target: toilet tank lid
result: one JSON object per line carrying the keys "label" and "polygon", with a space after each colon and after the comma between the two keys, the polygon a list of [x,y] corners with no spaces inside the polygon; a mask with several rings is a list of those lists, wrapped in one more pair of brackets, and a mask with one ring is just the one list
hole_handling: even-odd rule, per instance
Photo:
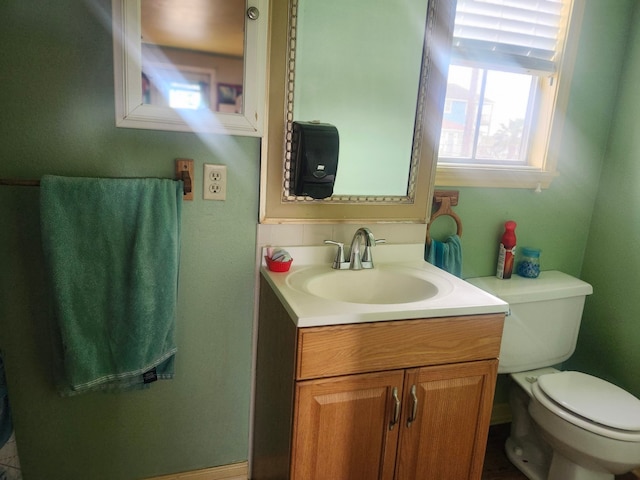
{"label": "toilet tank lid", "polygon": [[537,279],[526,278],[515,275],[506,280],[496,278],[495,276],[470,278],[466,281],[496,296],[510,304],[549,300],[577,296],[585,296],[594,293],[591,285],[581,280],[559,271],[542,271]]}

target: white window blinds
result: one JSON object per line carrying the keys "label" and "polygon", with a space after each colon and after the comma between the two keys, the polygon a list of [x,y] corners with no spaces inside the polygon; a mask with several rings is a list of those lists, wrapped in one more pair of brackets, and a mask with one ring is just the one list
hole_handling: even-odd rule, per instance
{"label": "white window blinds", "polygon": [[452,55],[459,60],[493,66],[497,68],[514,68],[553,73],[556,69],[555,60],[562,26],[567,23],[563,19],[567,0],[458,0],[457,4]]}

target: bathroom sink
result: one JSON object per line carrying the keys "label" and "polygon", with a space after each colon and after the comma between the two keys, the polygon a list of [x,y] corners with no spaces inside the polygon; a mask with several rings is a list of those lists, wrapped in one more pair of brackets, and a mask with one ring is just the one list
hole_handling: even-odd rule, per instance
{"label": "bathroom sink", "polygon": [[361,304],[401,304],[422,301],[436,296],[445,285],[438,285],[420,276],[420,271],[408,268],[395,268],[391,266],[377,267],[373,269],[353,270],[336,270],[323,266],[307,268],[294,273],[287,279],[288,285],[292,288],[305,293],[330,300]]}
{"label": "bathroom sink", "polygon": [[385,244],[376,246],[373,253],[375,265],[373,269],[353,270],[336,270],[331,267],[336,251],[334,245],[302,246],[283,246],[291,255],[293,262],[288,272],[271,272],[264,262],[262,272],[264,280],[269,284],[294,323],[298,327],[310,327],[384,321],[449,317],[507,312],[508,306],[506,302],[424,261],[424,244]]}

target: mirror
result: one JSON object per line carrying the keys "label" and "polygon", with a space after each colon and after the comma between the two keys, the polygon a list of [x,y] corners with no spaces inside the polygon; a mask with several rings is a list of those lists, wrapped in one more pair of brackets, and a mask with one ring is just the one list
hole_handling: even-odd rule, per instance
{"label": "mirror", "polygon": [[340,136],[340,149],[334,196],[401,196],[410,201],[414,193],[409,184],[411,161],[427,6],[426,0],[388,0],[384,2],[329,0],[298,0],[297,8],[291,12],[291,60],[294,64],[294,81],[293,96],[289,97],[294,121],[322,121],[336,126]]}
{"label": "mirror", "polygon": [[[289,0],[289,11],[275,9],[272,14],[271,51],[283,48],[288,52],[284,61],[275,63],[273,53],[271,59],[269,101],[269,139],[266,167],[267,184],[263,196],[261,222],[271,223],[299,220],[380,221],[425,222],[430,204],[437,143],[441,121],[455,5],[448,1],[432,0],[398,0],[376,3],[374,9],[367,0]],[[340,155],[334,196],[324,200],[292,196],[290,189],[291,129],[294,121],[318,120],[337,126],[340,136]]]}
{"label": "mirror", "polygon": [[113,0],[114,63],[116,104],[116,124],[120,127],[219,133],[254,136],[261,136],[263,131],[266,75],[266,50],[269,12],[267,0]]}

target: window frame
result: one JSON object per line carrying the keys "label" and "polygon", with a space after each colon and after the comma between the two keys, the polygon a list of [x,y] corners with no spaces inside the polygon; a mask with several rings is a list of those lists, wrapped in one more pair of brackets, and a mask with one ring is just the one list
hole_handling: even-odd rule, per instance
{"label": "window frame", "polygon": [[539,129],[540,119],[529,136],[529,154],[526,165],[498,165],[442,164],[438,162],[436,170],[435,186],[462,186],[500,188],[547,189],[557,175],[558,159],[566,115],[584,10],[585,0],[573,0],[565,32],[560,32],[564,42],[560,45],[561,57],[557,63],[558,67],[557,72],[551,76],[553,82],[539,81],[540,101],[537,106],[537,119],[545,118],[543,127]]}

